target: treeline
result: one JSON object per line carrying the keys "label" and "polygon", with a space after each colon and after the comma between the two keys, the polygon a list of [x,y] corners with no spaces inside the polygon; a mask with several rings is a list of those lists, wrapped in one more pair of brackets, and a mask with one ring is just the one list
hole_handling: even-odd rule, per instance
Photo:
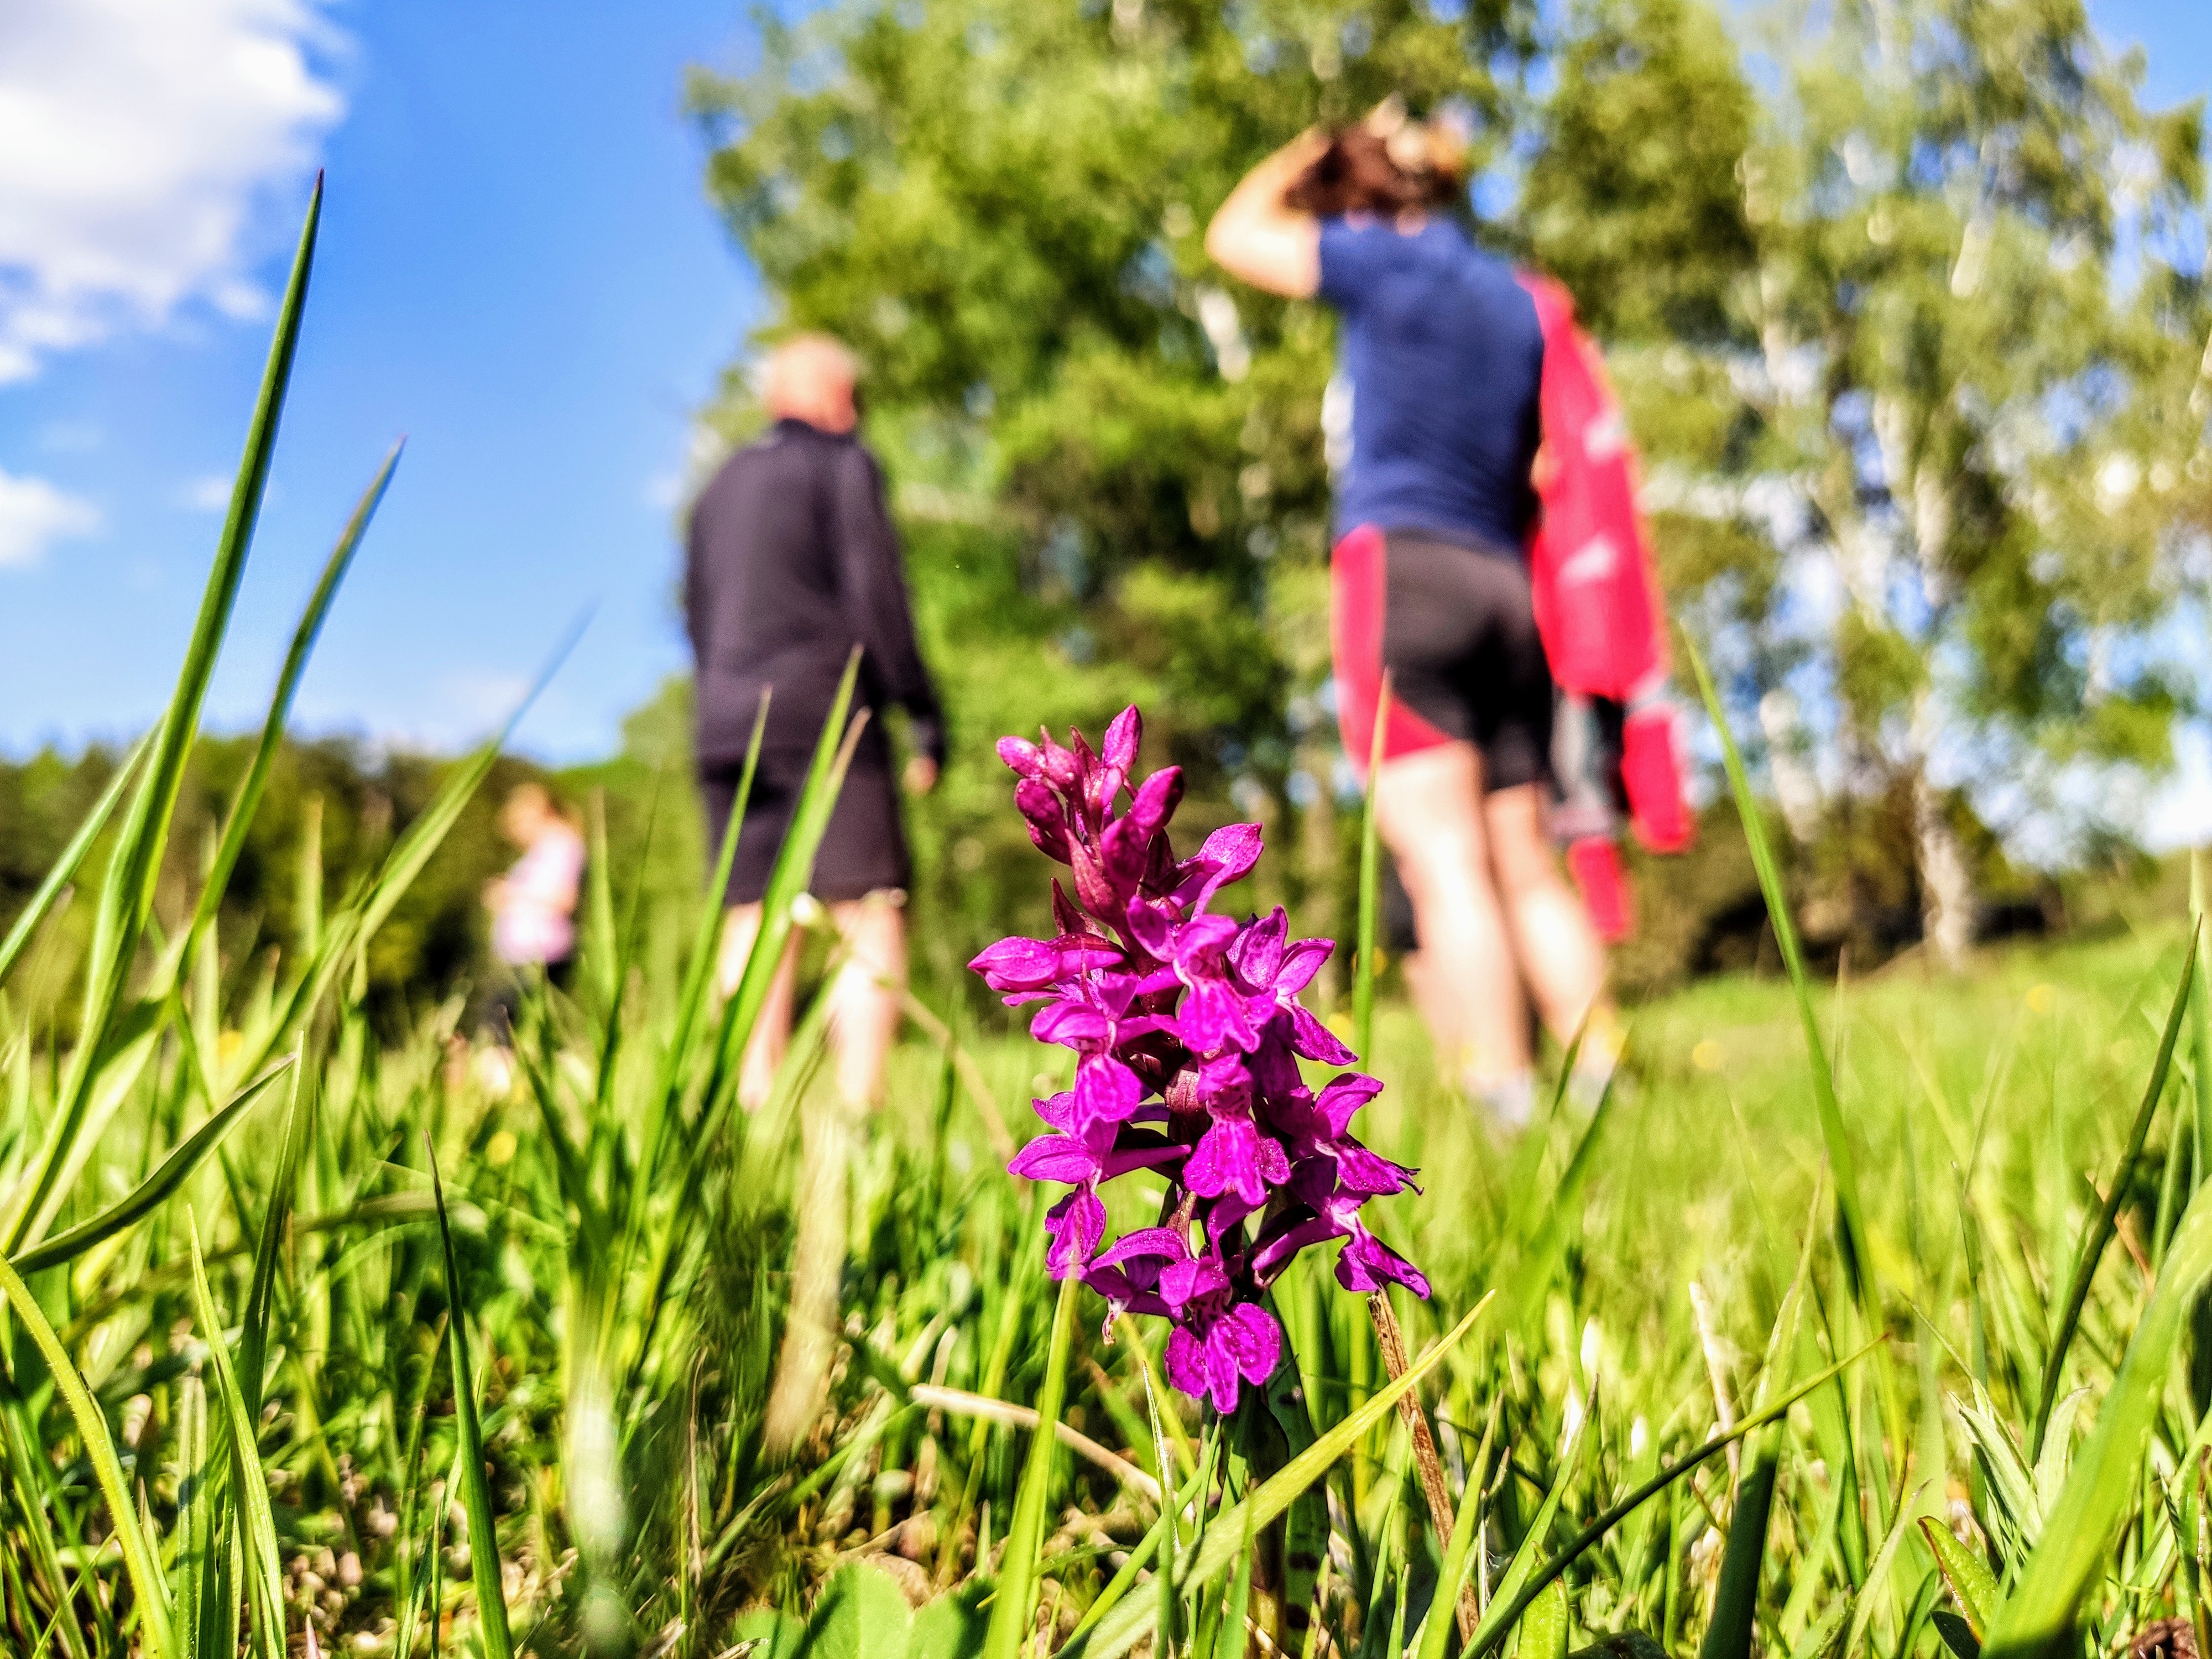
{"label": "treeline", "polygon": [[[557,771],[505,757],[372,944],[368,963],[370,1003],[393,1036],[439,1002],[488,987],[494,971],[480,888],[515,858],[495,823],[506,791],[527,780],[546,784],[605,848],[611,896],[625,927],[635,902],[647,970],[672,978],[702,892],[703,834],[688,763],[688,687],[676,680],[629,720],[623,752],[605,763]],[[380,750],[356,739],[329,738],[285,744],[219,915],[220,969],[232,981],[249,981],[300,940],[311,892],[326,909],[373,871],[392,842],[429,802],[456,760]],[[934,1005],[967,1000],[976,1015],[990,1005],[963,964],[1018,911],[1036,883],[1035,854],[1004,806],[1006,784],[983,744],[969,743],[953,769],[958,784],[910,810],[918,875],[912,902],[916,981]],[[1640,931],[1615,954],[1616,979],[1632,998],[1656,994],[1709,971],[1779,970],[1753,872],[1729,804],[1711,804],[1694,851],[1671,860],[1631,857]],[[1815,960],[1866,971],[1918,938],[1910,801],[1896,797],[1833,818],[1811,847],[1795,844],[1778,823],[1772,836],[1790,855],[1802,921]],[[2178,903],[2186,873],[2115,842],[2062,880],[2013,866],[1987,832],[1964,827],[1985,893],[1984,929],[1995,934],[2106,927],[2130,910]],[[113,775],[121,754],[97,745],[71,758],[49,750],[0,766],[0,934],[5,934]],[[159,920],[174,925],[252,746],[247,737],[203,738],[191,760]],[[46,925],[22,983],[34,999],[56,997],[88,940],[90,915],[67,904]],[[1354,875],[1346,837],[1322,892],[1276,874],[1252,902],[1346,903]],[[104,869],[106,848],[95,846],[87,872]]]}
{"label": "treeline", "polygon": [[[376,749],[354,739],[328,738],[283,745],[218,917],[219,962],[226,977],[249,981],[264,971],[270,951],[295,949],[313,907],[327,909],[374,872],[393,840],[431,801],[455,760]],[[434,857],[370,943],[367,965],[371,1001],[393,1032],[434,1003],[485,981],[489,926],[478,896],[483,882],[511,863],[516,854],[499,836],[495,817],[505,791],[528,778],[545,781],[577,806],[588,809],[600,780],[589,773],[563,778],[511,757],[499,761]],[[22,763],[0,762],[0,934],[11,927],[123,763],[121,752],[97,744],[72,758],[47,750]],[[181,926],[228,804],[252,754],[252,737],[204,738],[190,762],[157,912],[157,923]],[[90,938],[90,907],[66,904],[46,922],[23,982],[35,997],[58,995]],[[617,789],[606,816],[626,847],[643,844],[629,794]],[[106,845],[96,844],[84,868],[89,891],[106,865]]]}

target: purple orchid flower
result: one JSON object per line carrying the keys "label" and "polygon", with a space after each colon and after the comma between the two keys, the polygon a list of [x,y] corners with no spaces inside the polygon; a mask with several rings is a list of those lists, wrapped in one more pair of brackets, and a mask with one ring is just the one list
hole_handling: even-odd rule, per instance
{"label": "purple orchid flower", "polygon": [[[1108,1328],[1123,1312],[1172,1321],[1164,1364],[1170,1382],[1224,1413],[1234,1411],[1244,1387],[1264,1385],[1281,1361],[1282,1332],[1261,1300],[1302,1249],[1342,1240],[1334,1270],[1346,1289],[1369,1293],[1395,1283],[1427,1296],[1425,1277],[1374,1236],[1359,1214],[1369,1200],[1413,1188],[1413,1172],[1370,1151],[1349,1132],[1352,1117],[1382,1086],[1359,1073],[1340,1073],[1315,1093],[1303,1079],[1300,1060],[1346,1066],[1357,1058],[1298,999],[1334,946],[1328,939],[1291,940],[1284,909],[1239,921],[1209,908],[1219,892],[1251,872],[1262,850],[1256,825],[1218,829],[1188,860],[1176,860],[1166,830],[1183,793],[1181,772],[1170,767],[1133,782],[1142,722],[1133,708],[1115,718],[1095,751],[1079,732],[1069,742],[1001,738],[997,752],[1018,777],[1014,795],[1035,845],[1073,872],[1073,891],[1053,882],[1054,939],[1004,939],[970,963],[1009,1006],[1036,1004],[1031,1035],[1076,1054],[1073,1087],[1033,1103],[1049,1130],[1016,1153],[1010,1172],[1070,1188],[1048,1212],[1048,1267],[1055,1280],[1076,1273],[1109,1303]],[[1107,1243],[1103,1184],[1136,1169],[1152,1169],[1170,1183],[1159,1224]]]}
{"label": "purple orchid flower", "polygon": [[1242,1382],[1263,1386],[1276,1369],[1280,1352],[1280,1329],[1273,1317],[1255,1304],[1240,1302],[1213,1316],[1180,1323],[1170,1336],[1164,1352],[1164,1370],[1170,1382],[1185,1393],[1205,1398],[1221,1413],[1236,1410]]}

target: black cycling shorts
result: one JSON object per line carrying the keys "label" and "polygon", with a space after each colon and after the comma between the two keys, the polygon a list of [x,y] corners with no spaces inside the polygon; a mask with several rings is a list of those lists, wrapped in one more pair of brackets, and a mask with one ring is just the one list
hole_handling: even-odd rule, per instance
{"label": "black cycling shorts", "polygon": [[[859,900],[876,891],[902,890],[911,886],[911,860],[901,824],[899,799],[887,751],[878,760],[864,742],[852,761],[817,856],[808,891],[824,902]],[[762,754],[725,893],[726,907],[760,901],[807,773],[810,754]],[[720,850],[743,769],[742,764],[702,769],[699,780],[708,822],[709,872]]]}
{"label": "black cycling shorts", "polygon": [[1340,729],[1350,758],[1363,769],[1372,751],[1376,713],[1383,673],[1389,673],[1392,697],[1384,752],[1391,759],[1454,741],[1471,744],[1480,752],[1486,790],[1492,792],[1547,780],[1550,773],[1554,688],[1534,617],[1529,581],[1522,559],[1503,550],[1479,550],[1422,532],[1360,526],[1338,542],[1332,556],[1332,645]]}

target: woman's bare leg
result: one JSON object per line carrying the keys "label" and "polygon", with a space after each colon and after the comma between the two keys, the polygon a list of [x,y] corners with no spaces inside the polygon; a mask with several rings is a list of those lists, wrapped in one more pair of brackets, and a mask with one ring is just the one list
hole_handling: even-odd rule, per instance
{"label": "woman's bare leg", "polygon": [[837,1086],[842,1101],[855,1109],[877,1105],[887,1059],[902,1016],[902,1000],[907,975],[902,908],[884,895],[872,895],[861,900],[833,903],[828,907],[843,943],[844,958],[830,987],[830,1036],[836,1053]]}
{"label": "woman's bare leg", "polygon": [[1423,958],[1414,988],[1437,1044],[1440,1064],[1463,1079],[1471,1091],[1486,1096],[1520,1090],[1531,1064],[1526,1007],[1505,920],[1493,886],[1480,756],[1472,745],[1453,742],[1385,763],[1377,781],[1377,821],[1414,908]]}
{"label": "woman's bare leg", "polygon": [[[795,930],[789,937],[744,1058],[739,1081],[739,1102],[749,1110],[757,1110],[767,1103],[791,1035],[799,939]],[[717,993],[724,1001],[736,992],[761,927],[762,905],[757,902],[730,907],[726,915],[718,959]]]}
{"label": "woman's bare leg", "polygon": [[1606,971],[1605,951],[1582,902],[1562,874],[1545,824],[1538,788],[1532,784],[1495,792],[1484,802],[1492,869],[1523,975],[1543,1025],[1562,1045],[1571,1041],[1603,996]]}

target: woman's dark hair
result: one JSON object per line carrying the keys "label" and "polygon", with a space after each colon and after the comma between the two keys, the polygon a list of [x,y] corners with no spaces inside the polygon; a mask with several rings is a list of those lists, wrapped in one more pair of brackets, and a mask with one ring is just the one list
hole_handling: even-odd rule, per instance
{"label": "woman's dark hair", "polygon": [[1388,215],[1443,205],[1457,199],[1462,183],[1458,167],[1437,155],[1443,146],[1413,129],[1401,129],[1399,149],[1410,149],[1425,164],[1411,168],[1399,165],[1392,143],[1363,124],[1340,128],[1332,133],[1327,150],[1285,191],[1285,205],[1324,218],[1360,212]]}

